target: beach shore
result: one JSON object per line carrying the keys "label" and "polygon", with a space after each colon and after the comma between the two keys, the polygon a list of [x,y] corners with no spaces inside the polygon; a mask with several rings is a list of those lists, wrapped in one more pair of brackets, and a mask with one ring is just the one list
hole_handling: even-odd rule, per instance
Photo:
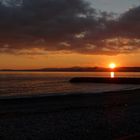
{"label": "beach shore", "polygon": [[93,139],[98,140],[107,139],[105,140],[119,139],[123,137],[128,136],[139,135],[140,131],[140,89],[136,89],[138,90],[120,91],[103,93],[93,94],[72,94],[66,95],[44,96],[28,97],[0,98],[0,139],[25,140],[29,139],[38,140],[42,139],[53,140],[71,140],[75,139],[80,140],[89,140]]}

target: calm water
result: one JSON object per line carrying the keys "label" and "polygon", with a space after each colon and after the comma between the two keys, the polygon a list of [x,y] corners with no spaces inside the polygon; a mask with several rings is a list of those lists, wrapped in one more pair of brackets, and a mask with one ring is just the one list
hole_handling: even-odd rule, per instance
{"label": "calm water", "polygon": [[[124,90],[135,89],[140,87],[139,85],[127,85],[107,84],[98,84],[94,83],[80,84],[75,84],[69,83],[69,81],[72,77],[83,76],[106,77],[110,77],[110,73],[106,72],[101,72],[97,73],[91,72],[67,72],[63,73],[59,72],[27,72],[29,73],[21,72],[11,73],[5,72],[1,72],[0,75],[0,96],[22,95],[31,95],[50,94],[55,94],[82,93],[95,93],[109,91]],[[139,77],[140,79],[140,73],[115,73],[115,76],[120,77]]]}

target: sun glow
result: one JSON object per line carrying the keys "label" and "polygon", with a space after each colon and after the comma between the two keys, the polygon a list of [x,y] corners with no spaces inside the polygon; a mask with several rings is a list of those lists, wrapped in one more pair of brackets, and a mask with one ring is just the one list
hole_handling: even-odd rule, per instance
{"label": "sun glow", "polygon": [[114,63],[110,63],[109,66],[109,68],[113,69],[116,68],[116,64]]}

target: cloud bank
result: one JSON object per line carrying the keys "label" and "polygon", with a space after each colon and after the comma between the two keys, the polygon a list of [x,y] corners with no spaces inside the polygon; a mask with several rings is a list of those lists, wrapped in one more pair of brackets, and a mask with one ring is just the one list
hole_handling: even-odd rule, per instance
{"label": "cloud bank", "polygon": [[1,1],[0,4],[0,53],[23,54],[45,54],[50,51],[54,51],[73,52],[85,54],[101,54],[114,55],[122,53],[130,53],[138,51],[140,48],[140,6],[131,9],[124,13],[118,17],[114,17],[111,13],[97,11],[97,10],[90,6],[90,3],[88,3],[83,0],[22,0],[24,1],[18,0],[8,0],[6,1]]}

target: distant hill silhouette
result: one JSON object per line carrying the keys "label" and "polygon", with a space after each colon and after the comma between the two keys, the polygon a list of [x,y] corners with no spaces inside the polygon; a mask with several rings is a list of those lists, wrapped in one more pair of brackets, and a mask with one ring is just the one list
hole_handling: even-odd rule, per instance
{"label": "distant hill silhouette", "polygon": [[19,71],[30,72],[28,71],[37,72],[107,72],[111,71],[120,72],[140,72],[140,67],[120,67],[116,68],[113,70],[109,69],[111,68],[97,67],[71,67],[69,68],[51,68],[35,69],[27,69],[29,70],[22,69],[18,70],[10,69],[1,69],[0,71],[11,71],[15,72],[17,71],[21,72]]}

